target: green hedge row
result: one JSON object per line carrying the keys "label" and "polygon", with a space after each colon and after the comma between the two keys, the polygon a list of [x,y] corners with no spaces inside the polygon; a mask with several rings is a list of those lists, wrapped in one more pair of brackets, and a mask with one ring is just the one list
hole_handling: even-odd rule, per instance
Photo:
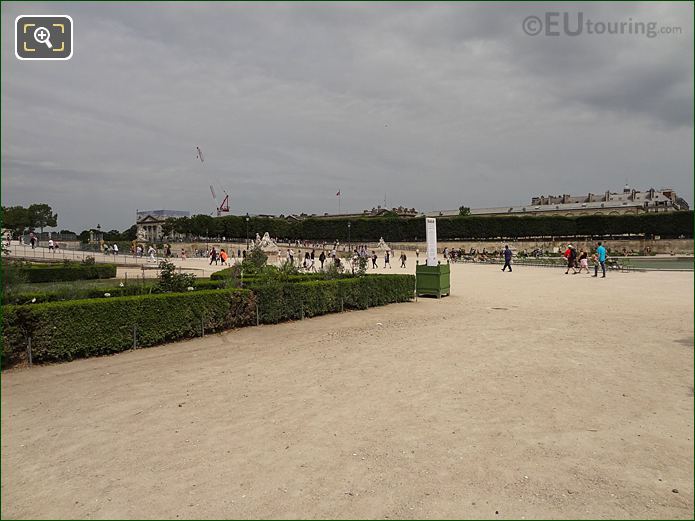
{"label": "green hedge row", "polygon": [[263,323],[276,323],[287,320],[295,320],[350,309],[365,309],[370,307],[411,300],[414,294],[415,277],[411,275],[369,275],[369,276],[310,281],[285,284],[271,281],[248,282],[245,287],[252,290],[256,296],[259,310],[259,320]]}
{"label": "green hedge row", "polygon": [[367,276],[293,283],[263,281],[250,285],[248,289],[228,289],[66,301],[26,305],[3,305],[3,339],[2,362],[3,366],[26,359],[27,338],[31,336],[33,362],[52,362],[119,352],[133,347],[134,325],[138,348],[200,335],[201,327],[207,332],[262,323],[275,323],[350,309],[363,309],[395,302],[403,302],[413,299],[415,278],[411,275],[371,275]]}
{"label": "green hedge row", "polygon": [[29,283],[54,282],[97,279],[106,279],[116,277],[116,265],[112,264],[91,264],[72,263],[68,264],[39,264],[23,266],[20,271]]}
{"label": "green hedge row", "polygon": [[[438,240],[544,237],[604,236],[630,234],[658,235],[666,238],[693,237],[693,211],[617,215],[551,216],[458,216],[437,218]],[[272,237],[333,241],[337,239],[345,243],[348,239],[348,219],[351,223],[350,241],[377,241],[381,236],[387,241],[402,241],[425,240],[425,218],[357,218],[309,219],[293,222],[287,220],[252,217],[247,225],[249,234],[269,232]],[[202,215],[177,219],[174,227],[180,232],[200,236],[246,238],[246,222],[244,216],[229,216],[217,218]]]}
{"label": "green hedge row", "polygon": [[[3,297],[3,304],[23,304],[52,302],[84,299],[103,298],[107,292],[111,298],[116,297],[155,294],[159,293],[157,285],[151,282],[144,284],[130,281],[127,285],[110,287],[88,288],[73,287],[52,291],[43,291],[39,290],[27,292],[7,292]],[[201,290],[221,289],[223,285],[221,280],[196,279],[194,286],[196,291]]]}
{"label": "green hedge row", "polygon": [[[320,280],[326,280],[327,276],[325,273],[317,272],[315,273],[305,273],[289,275],[284,276],[284,280],[288,282],[302,282]],[[232,274],[232,268],[225,268],[225,269],[215,272],[210,275],[210,280],[219,281],[228,279]],[[260,280],[264,277],[257,275],[249,276],[245,274],[244,278],[244,282]]]}
{"label": "green hedge row", "polygon": [[19,306],[7,305],[3,307],[3,345],[2,358],[3,366],[25,359],[26,355],[27,337],[32,337],[32,354],[34,362],[51,362],[121,352],[134,346],[134,325],[138,348],[180,339],[198,336],[204,331],[215,331],[256,324],[255,296],[249,290],[232,289],[121,297],[115,298],[69,301]]}

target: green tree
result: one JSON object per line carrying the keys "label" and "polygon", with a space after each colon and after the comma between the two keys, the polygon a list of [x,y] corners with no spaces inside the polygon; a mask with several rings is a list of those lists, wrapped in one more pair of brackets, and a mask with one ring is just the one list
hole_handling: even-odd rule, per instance
{"label": "green tree", "polygon": [[459,209],[459,215],[462,216],[467,216],[471,214],[470,209],[470,207],[462,206],[460,206]]}
{"label": "green tree", "polygon": [[136,226],[135,224],[130,227],[122,232],[121,235],[121,239],[125,241],[132,241],[136,239],[137,237],[137,224]]}
{"label": "green tree", "polygon": [[169,238],[176,227],[176,218],[167,218],[161,227],[163,237]]}
{"label": "green tree", "polygon": [[214,233],[215,229],[213,224],[215,219],[208,215],[199,214],[191,217],[191,233],[196,236],[201,237],[210,237]]}
{"label": "green tree", "polygon": [[30,220],[28,210],[21,206],[14,206],[12,207],[2,207],[2,226],[11,230],[18,234],[23,234],[26,228],[30,227]]}
{"label": "green tree", "polygon": [[78,239],[83,243],[88,243],[90,239],[90,230],[84,230],[78,235]]}
{"label": "green tree", "polygon": [[123,240],[121,234],[119,230],[114,229],[103,233],[103,239],[108,242],[117,241]]}
{"label": "green tree", "polygon": [[52,213],[52,209],[48,204],[43,203],[39,204],[33,204],[28,207],[30,226],[33,228],[39,227],[42,233],[44,227],[53,227],[57,226],[57,214]]}

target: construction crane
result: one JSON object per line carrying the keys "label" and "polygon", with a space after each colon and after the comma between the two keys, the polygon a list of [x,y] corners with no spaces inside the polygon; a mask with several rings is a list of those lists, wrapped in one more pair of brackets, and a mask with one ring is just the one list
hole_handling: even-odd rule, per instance
{"label": "construction crane", "polygon": [[215,207],[216,214],[218,217],[225,213],[229,213],[229,197],[226,191],[223,190],[225,196],[221,204],[217,207],[217,199],[215,191],[213,185],[210,185],[210,189]]}

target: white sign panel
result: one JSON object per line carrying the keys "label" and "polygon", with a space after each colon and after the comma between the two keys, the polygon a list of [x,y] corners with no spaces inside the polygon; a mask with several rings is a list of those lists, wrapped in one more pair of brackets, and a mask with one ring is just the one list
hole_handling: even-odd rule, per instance
{"label": "white sign panel", "polygon": [[436,222],[436,218],[426,218],[426,229],[427,251],[427,260],[426,262],[427,266],[437,266],[437,243]]}

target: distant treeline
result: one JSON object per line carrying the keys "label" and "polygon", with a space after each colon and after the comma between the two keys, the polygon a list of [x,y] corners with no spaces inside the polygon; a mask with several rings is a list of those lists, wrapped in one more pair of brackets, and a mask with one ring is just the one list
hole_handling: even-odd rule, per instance
{"label": "distant treeline", "polygon": [[[507,239],[545,237],[603,237],[625,235],[642,235],[648,238],[655,236],[666,238],[693,238],[693,211],[615,215],[559,216],[460,216],[436,218],[438,240]],[[254,238],[256,233],[262,234],[267,232],[273,237],[292,239],[356,241],[377,241],[382,237],[387,241],[405,242],[425,239],[425,218],[400,218],[396,217],[378,218],[310,218],[299,221],[290,221],[283,218],[265,218],[238,216],[213,217],[206,215],[170,219],[165,227],[165,236],[172,231],[196,237],[215,237],[238,238]]]}

